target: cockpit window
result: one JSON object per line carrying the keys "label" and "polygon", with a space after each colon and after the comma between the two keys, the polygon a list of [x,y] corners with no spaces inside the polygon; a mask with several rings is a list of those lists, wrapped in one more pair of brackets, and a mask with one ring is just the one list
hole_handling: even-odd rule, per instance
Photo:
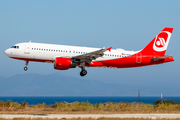
{"label": "cockpit window", "polygon": [[19,49],[19,46],[12,46],[11,48]]}

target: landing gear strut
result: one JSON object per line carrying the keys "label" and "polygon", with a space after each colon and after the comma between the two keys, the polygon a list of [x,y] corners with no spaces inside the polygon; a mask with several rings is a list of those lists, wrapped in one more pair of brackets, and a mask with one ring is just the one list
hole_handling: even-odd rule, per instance
{"label": "landing gear strut", "polygon": [[82,77],[86,75],[87,73],[87,71],[85,69],[85,63],[84,62],[80,64],[81,68],[81,70],[80,74]]}
{"label": "landing gear strut", "polygon": [[28,66],[27,68],[29,61],[26,61],[26,65],[25,63],[26,67],[25,65],[24,69],[26,72],[28,70]]}

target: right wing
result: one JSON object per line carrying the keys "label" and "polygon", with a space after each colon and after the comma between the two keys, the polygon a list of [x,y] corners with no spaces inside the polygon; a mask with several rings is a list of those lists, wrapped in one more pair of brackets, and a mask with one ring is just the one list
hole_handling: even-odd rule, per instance
{"label": "right wing", "polygon": [[85,62],[89,64],[91,64],[92,60],[94,60],[98,58],[103,56],[105,54],[103,53],[109,50],[110,52],[112,47],[109,48],[105,49],[101,49],[96,51],[85,54],[72,57],[72,60],[76,62],[82,63]]}

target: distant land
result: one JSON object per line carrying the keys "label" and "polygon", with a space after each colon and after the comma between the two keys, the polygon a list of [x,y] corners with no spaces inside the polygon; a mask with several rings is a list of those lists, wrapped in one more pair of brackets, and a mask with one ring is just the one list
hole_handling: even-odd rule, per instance
{"label": "distant land", "polygon": [[140,87],[141,88],[143,95],[159,95],[160,97],[160,91],[158,94],[157,92],[160,88],[163,92],[167,92],[170,97],[172,92],[178,95],[179,91],[179,89],[178,85],[174,85],[174,89],[162,88],[158,85],[160,84],[146,84],[143,82],[142,86],[137,86],[137,84],[127,82],[120,85],[119,84],[115,84],[105,83],[101,81],[93,80],[87,80],[83,78],[77,78],[69,76],[66,76],[59,73],[55,73],[57,74],[44,75],[34,74],[23,74],[17,75],[7,78],[1,76],[0,79],[0,96],[137,96],[137,91]]}

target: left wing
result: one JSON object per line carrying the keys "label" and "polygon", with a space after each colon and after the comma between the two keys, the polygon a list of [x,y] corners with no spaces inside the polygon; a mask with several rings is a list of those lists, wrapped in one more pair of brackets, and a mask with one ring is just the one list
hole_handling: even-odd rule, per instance
{"label": "left wing", "polygon": [[89,64],[91,64],[92,60],[94,60],[98,58],[103,56],[105,54],[103,53],[109,50],[110,52],[112,47],[109,48],[105,49],[101,49],[96,51],[85,54],[72,57],[72,60],[78,62],[82,63],[85,62]]}

